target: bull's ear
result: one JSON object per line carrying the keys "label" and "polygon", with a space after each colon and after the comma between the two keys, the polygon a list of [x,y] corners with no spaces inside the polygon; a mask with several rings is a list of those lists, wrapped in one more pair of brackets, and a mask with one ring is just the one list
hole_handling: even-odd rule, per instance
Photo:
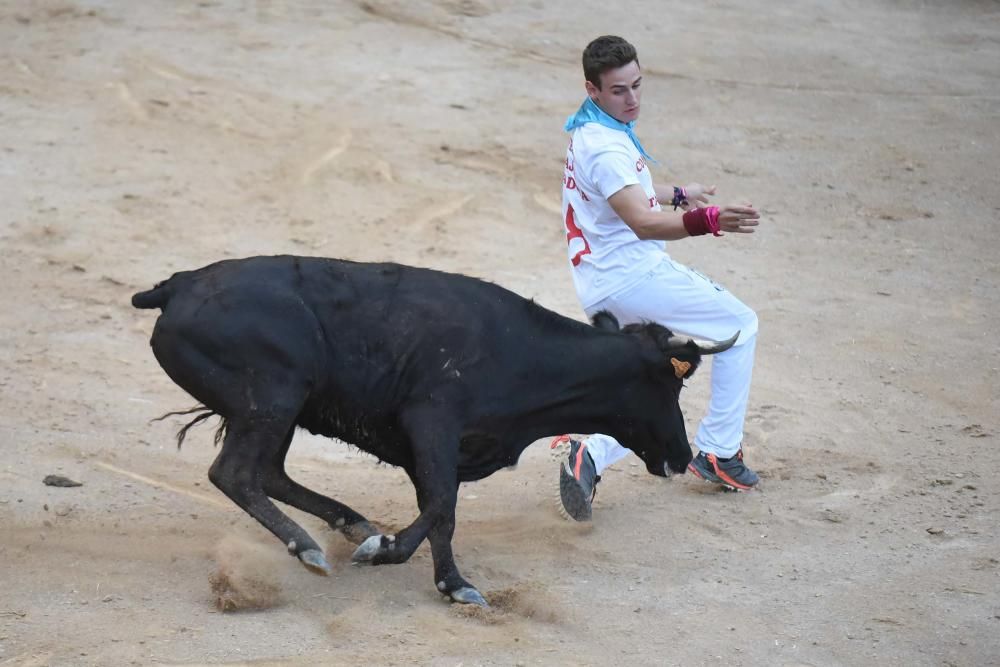
{"label": "bull's ear", "polygon": [[603,310],[596,313],[591,320],[593,326],[599,329],[616,332],[620,330],[620,326],[616,317],[608,311]]}
{"label": "bull's ear", "polygon": [[700,364],[700,356],[696,353],[692,354],[678,353],[669,356],[669,361],[675,376],[679,379],[688,379],[693,375]]}
{"label": "bull's ear", "polygon": [[692,364],[689,362],[680,360],[673,356],[670,361],[674,369],[675,376],[679,379],[683,379],[687,377],[692,368]]}

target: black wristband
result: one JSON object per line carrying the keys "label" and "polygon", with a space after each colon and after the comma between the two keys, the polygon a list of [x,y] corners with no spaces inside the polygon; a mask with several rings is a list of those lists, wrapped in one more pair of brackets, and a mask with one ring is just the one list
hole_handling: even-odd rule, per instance
{"label": "black wristband", "polygon": [[676,210],[680,207],[689,205],[686,196],[686,194],[682,188],[674,186],[673,191],[673,197],[670,204],[673,206],[673,210]]}

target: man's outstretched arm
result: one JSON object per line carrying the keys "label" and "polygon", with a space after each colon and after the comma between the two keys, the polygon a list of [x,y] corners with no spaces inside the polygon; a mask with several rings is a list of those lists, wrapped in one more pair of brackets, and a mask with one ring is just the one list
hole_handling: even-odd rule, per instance
{"label": "man's outstretched arm", "polygon": [[[667,241],[678,240],[693,235],[692,230],[699,230],[700,219],[706,216],[707,209],[698,209],[685,213],[680,211],[654,210],[649,207],[649,201],[640,185],[628,185],[609,197],[608,202],[616,213],[635,233],[641,240],[660,240]],[[758,225],[759,213],[747,202],[718,207],[718,232],[753,233],[754,227]],[[685,216],[689,216],[686,224]]]}

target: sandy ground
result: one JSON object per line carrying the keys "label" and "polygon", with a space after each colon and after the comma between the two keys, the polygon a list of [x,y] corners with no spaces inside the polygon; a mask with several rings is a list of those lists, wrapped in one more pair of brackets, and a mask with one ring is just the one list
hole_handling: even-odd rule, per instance
{"label": "sandy ground", "polygon": [[[1000,162],[1000,5],[995,2],[851,1],[631,2],[627,14],[599,1],[502,3],[497,0],[149,3],[41,0],[0,5],[0,665],[275,664],[985,665],[1000,662],[1000,480],[998,181]],[[327,580],[310,574],[206,481],[214,451],[209,427],[196,430],[180,452],[171,440],[180,420],[148,421],[193,402],[161,372],[147,345],[155,315],[130,308],[129,295],[179,271],[227,257],[291,253],[410,263],[486,277],[571,317],[582,318],[567,271],[558,200],[566,138],[560,125],[582,98],[579,52],[590,38],[611,31],[636,42],[647,79],[640,136],[659,161],[658,180],[719,183],[721,200],[749,197],[765,214],[756,236],[670,243],[670,254],[723,282],[758,311],[762,324],[745,448],[764,478],[761,492],[734,496],[689,479],[653,479],[631,457],[607,472],[589,527],[566,522],[553,509],[557,472],[542,442],[527,450],[518,469],[461,488],[455,548],[462,571],[495,602],[492,614],[447,604],[434,592],[427,545],[402,567],[349,567],[351,544],[293,511],[325,545],[337,572]],[[416,512],[412,489],[402,473],[326,439],[301,436],[293,447],[289,468],[298,479],[389,526],[406,525]],[[210,582],[222,576],[265,609],[220,613]],[[692,430],[707,400],[707,373],[701,372],[682,398]],[[49,473],[83,482],[73,489],[42,485]]]}

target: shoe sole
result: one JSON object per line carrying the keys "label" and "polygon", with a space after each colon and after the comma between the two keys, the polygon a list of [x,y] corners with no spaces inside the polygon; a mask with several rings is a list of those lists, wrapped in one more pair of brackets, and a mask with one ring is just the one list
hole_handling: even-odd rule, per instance
{"label": "shoe sole", "polygon": [[559,497],[557,499],[557,506],[561,515],[565,518],[580,522],[590,521],[592,517],[592,507],[591,498],[586,496],[575,478],[568,469],[568,463],[564,462],[560,469]]}
{"label": "shoe sole", "polygon": [[559,491],[555,496],[554,501],[558,512],[562,518],[570,521],[587,522],[592,520],[592,501],[586,497],[569,468],[568,458],[571,450],[571,444],[568,437],[561,437],[553,440],[550,446],[550,456],[553,461],[560,464],[560,480]]}

